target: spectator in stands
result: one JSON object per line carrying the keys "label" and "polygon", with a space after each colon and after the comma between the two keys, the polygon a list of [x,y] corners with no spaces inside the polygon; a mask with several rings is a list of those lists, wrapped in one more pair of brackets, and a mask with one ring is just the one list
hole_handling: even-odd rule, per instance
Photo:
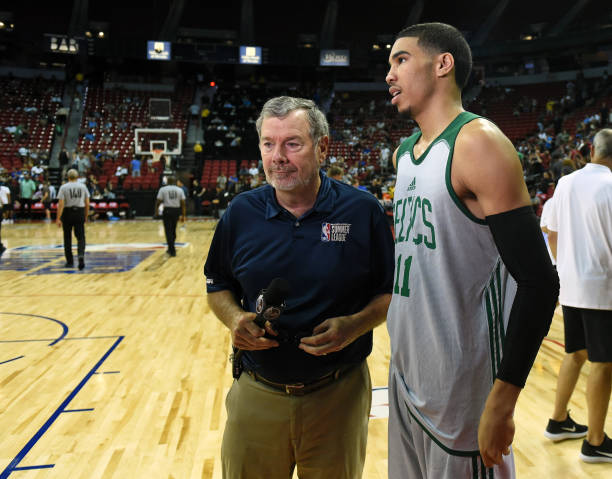
{"label": "spectator in stands", "polygon": [[251,162],[251,166],[248,171],[251,176],[258,176],[259,174],[259,170],[256,162]]}
{"label": "spectator in stands", "polygon": [[116,199],[116,195],[114,191],[113,190],[113,185],[111,181],[108,181],[105,186],[103,193],[103,196],[107,201]]}
{"label": "spectator in stands", "polygon": [[130,164],[131,168],[131,176],[134,177],[140,177],[141,175],[141,163],[139,159],[135,156],[134,156]]}
{"label": "spectator in stands", "polygon": [[37,185],[31,178],[29,173],[25,173],[24,178],[19,182],[20,194],[20,201],[23,214],[24,217],[31,218],[31,210],[32,198],[34,193],[37,189]]}
{"label": "spectator in stands", "polygon": [[221,188],[219,184],[217,184],[215,193],[211,202],[212,206],[213,216],[218,219],[223,215],[229,203],[230,199],[230,193],[223,188]]}
{"label": "spectator in stands", "polygon": [[216,185],[217,183],[217,187],[219,187],[223,190],[227,189],[226,188],[227,182],[227,178],[223,172],[220,172],[217,178]]}
{"label": "spectator in stands", "polygon": [[341,167],[336,165],[333,165],[328,168],[327,172],[327,176],[338,181],[344,182],[343,181],[344,173]]}

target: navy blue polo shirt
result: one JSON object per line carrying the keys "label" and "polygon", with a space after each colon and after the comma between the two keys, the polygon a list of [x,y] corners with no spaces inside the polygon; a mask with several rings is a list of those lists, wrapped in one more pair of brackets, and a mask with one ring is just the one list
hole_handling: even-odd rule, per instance
{"label": "navy blue polo shirt", "polygon": [[[233,200],[217,225],[204,269],[208,293],[231,289],[246,310],[254,312],[257,295],[276,277],[286,278],[292,290],[286,300],[286,307],[278,322],[279,329],[310,335],[314,327],[328,318],[353,314],[363,309],[376,295],[392,292],[394,264],[393,253],[394,245],[390,229],[382,207],[373,195],[327,177],[320,172],[321,184],[314,207],[300,218],[296,218],[277,203],[274,189],[268,185],[237,195]],[[370,354],[372,347],[372,333],[368,332],[340,351],[323,356],[313,356],[301,350],[292,342],[283,342],[279,347],[261,351],[244,351],[245,367],[255,370],[268,379],[279,382],[299,382],[314,379],[342,365],[360,362]]]}

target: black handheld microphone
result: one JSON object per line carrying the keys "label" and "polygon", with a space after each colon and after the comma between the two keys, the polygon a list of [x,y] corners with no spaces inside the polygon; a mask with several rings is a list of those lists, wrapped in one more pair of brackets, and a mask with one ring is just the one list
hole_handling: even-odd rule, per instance
{"label": "black handheld microphone", "polygon": [[290,294],[290,286],[287,280],[283,278],[274,278],[271,282],[267,289],[262,290],[256,302],[256,311],[257,315],[253,321],[260,327],[264,328],[266,321],[273,321],[277,319],[285,308],[285,298]]}
{"label": "black handheld microphone", "polygon": [[[264,329],[266,321],[273,321],[277,319],[285,308],[285,298],[290,294],[290,286],[287,280],[280,278],[274,278],[271,282],[268,288],[262,290],[256,301],[256,316],[253,321],[260,327]],[[234,378],[239,378],[242,371],[242,365],[241,358],[243,351],[235,347],[232,357],[232,373]]]}

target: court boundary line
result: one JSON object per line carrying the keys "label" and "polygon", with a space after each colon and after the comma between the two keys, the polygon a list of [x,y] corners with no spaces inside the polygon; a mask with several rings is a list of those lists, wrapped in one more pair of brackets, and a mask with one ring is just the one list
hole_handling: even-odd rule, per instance
{"label": "court boundary line", "polygon": [[18,453],[15,457],[0,474],[0,479],[6,479],[12,472],[16,471],[29,469],[52,468],[55,464],[24,466],[18,466],[28,453],[46,432],[62,413],[67,412],[66,407],[76,396],[102,364],[110,355],[126,336],[114,336],[117,340],[113,344],[73,390],[34,435]]}

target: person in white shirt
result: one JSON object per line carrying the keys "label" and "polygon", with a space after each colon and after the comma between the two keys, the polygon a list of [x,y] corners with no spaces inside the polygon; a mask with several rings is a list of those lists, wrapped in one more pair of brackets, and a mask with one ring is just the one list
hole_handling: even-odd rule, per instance
{"label": "person in white shirt", "polygon": [[11,198],[10,189],[6,186],[3,183],[0,187],[0,257],[7,248],[2,244],[1,237],[1,225],[4,215],[4,211],[5,205],[9,205]]}
{"label": "person in white shirt", "polygon": [[561,178],[554,193],[552,207],[546,219],[551,249],[556,252],[557,265],[560,281],[559,302],[563,308],[566,354],[559,373],[554,411],[545,435],[554,441],[577,436],[577,432],[586,433],[580,425],[573,423],[571,427],[550,431],[569,419],[567,407],[583,364],[587,358],[591,363],[587,386],[588,431],[582,445],[580,457],[584,462],[612,462],[612,440],[604,433],[604,427],[612,383],[612,129],[603,129],[595,135],[591,149],[591,163],[576,171]]}

